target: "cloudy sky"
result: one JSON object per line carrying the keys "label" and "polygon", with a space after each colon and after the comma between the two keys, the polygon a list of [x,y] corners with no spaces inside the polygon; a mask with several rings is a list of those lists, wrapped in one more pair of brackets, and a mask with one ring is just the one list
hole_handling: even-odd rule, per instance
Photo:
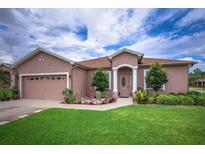
{"label": "cloudy sky", "polygon": [[197,66],[194,66],[205,70],[205,9],[0,9],[0,62],[13,63],[38,47],[41,47],[76,61],[105,56],[109,55],[123,47],[129,48],[145,54],[146,57],[156,57],[174,59],[179,59],[194,60],[199,62]]}

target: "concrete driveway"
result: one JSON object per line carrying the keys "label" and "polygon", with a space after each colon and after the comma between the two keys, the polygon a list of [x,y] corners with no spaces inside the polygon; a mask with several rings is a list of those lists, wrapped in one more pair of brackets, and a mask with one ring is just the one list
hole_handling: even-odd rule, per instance
{"label": "concrete driveway", "polygon": [[58,104],[60,104],[60,102],[59,101],[47,100],[37,100],[23,99],[19,99],[21,100],[4,101],[0,101],[0,122],[5,121],[12,121],[25,116],[28,115],[32,114],[39,111],[39,110],[43,110],[47,108],[53,107]]}
{"label": "concrete driveway", "polygon": [[42,100],[28,99],[24,99],[14,100],[2,102],[0,100],[0,124],[7,123],[7,122],[15,120],[32,114],[43,110],[49,108],[59,108],[76,109],[91,110],[104,111],[129,105],[133,104],[131,98],[118,98],[117,102],[115,103],[108,104],[102,105],[91,105],[71,104],[64,104],[57,100]]}

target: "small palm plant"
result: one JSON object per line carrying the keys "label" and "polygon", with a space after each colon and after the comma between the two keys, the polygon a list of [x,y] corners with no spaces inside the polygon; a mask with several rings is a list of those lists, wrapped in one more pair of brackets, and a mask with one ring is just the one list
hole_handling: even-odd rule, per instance
{"label": "small palm plant", "polygon": [[140,104],[145,104],[147,102],[148,98],[148,96],[146,92],[142,90],[140,90],[136,92],[133,97],[133,101]]}
{"label": "small palm plant", "polygon": [[75,103],[76,102],[76,98],[73,94],[73,91],[71,89],[65,88],[67,89],[63,90],[62,94],[64,95],[64,99],[66,103]]}

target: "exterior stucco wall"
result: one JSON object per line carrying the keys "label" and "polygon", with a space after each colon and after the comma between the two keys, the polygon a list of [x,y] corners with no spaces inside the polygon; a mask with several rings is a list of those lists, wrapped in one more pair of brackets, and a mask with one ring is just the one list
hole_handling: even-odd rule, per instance
{"label": "exterior stucco wall", "polygon": [[86,96],[87,79],[87,71],[79,68],[75,68],[73,69],[72,84],[72,88],[75,96],[77,96],[79,98],[85,96]]}
{"label": "exterior stucco wall", "polygon": [[93,96],[94,98],[95,94],[95,90],[94,87],[92,87],[91,83],[92,85],[92,80],[95,70],[89,70],[87,73],[87,96]]}
{"label": "exterior stucco wall", "polygon": [[[69,75],[71,75],[71,73],[72,65],[69,63],[55,57],[43,52],[41,52],[26,61],[17,67],[18,74],[25,74],[42,73],[47,73],[64,72],[69,72]],[[71,88],[71,79],[69,79],[69,88]],[[44,58],[44,61],[39,61],[39,58]],[[18,79],[18,89],[20,86],[20,82]]]}
{"label": "exterior stucco wall", "polygon": [[138,64],[138,60],[137,56],[129,53],[123,52],[125,53],[122,53],[116,56],[112,59],[112,67],[116,67],[122,64],[127,64],[135,66],[139,65]]}
{"label": "exterior stucco wall", "polygon": [[[165,85],[165,92],[172,92],[176,93],[183,92],[188,92],[188,67],[186,66],[170,66],[168,67],[164,67],[166,71],[168,79],[168,81]],[[143,90],[144,86],[144,69],[150,69],[148,68],[139,68],[137,74],[138,72],[138,84],[137,86],[142,88]]]}
{"label": "exterior stucco wall", "polygon": [[[41,52],[31,58],[19,66],[18,67],[17,69],[19,74],[30,73],[42,73],[59,72],[69,72],[70,75],[71,73],[71,71],[72,65],[67,62],[64,61],[48,54],[43,52]],[[44,58],[44,61],[39,61],[39,58]]]}
{"label": "exterior stucco wall", "polygon": [[168,79],[168,81],[165,86],[166,92],[173,92],[177,93],[182,92],[188,92],[188,67],[186,66],[173,66],[171,67],[165,67],[167,73]]}

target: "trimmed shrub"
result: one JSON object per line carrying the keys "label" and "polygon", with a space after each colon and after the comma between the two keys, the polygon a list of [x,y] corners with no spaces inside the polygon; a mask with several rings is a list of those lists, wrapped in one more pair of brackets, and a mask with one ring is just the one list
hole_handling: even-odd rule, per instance
{"label": "trimmed shrub", "polygon": [[168,92],[170,93],[166,93],[168,94],[176,96],[177,94],[173,92]]}
{"label": "trimmed shrub", "polygon": [[186,93],[179,92],[177,95],[186,95]]}
{"label": "trimmed shrub", "polygon": [[178,95],[177,98],[178,104],[181,105],[194,105],[194,101],[191,97],[183,95]]}
{"label": "trimmed shrub", "polygon": [[177,96],[176,96],[169,94],[163,94],[156,97],[156,104],[172,105],[177,105],[178,104],[177,101]]}
{"label": "trimmed shrub", "polygon": [[205,106],[205,94],[189,94],[190,95],[187,95],[193,99],[195,103],[193,104],[197,105],[200,105]]}
{"label": "trimmed shrub", "polygon": [[189,95],[201,95],[201,93],[197,91],[190,91],[186,94]]}

